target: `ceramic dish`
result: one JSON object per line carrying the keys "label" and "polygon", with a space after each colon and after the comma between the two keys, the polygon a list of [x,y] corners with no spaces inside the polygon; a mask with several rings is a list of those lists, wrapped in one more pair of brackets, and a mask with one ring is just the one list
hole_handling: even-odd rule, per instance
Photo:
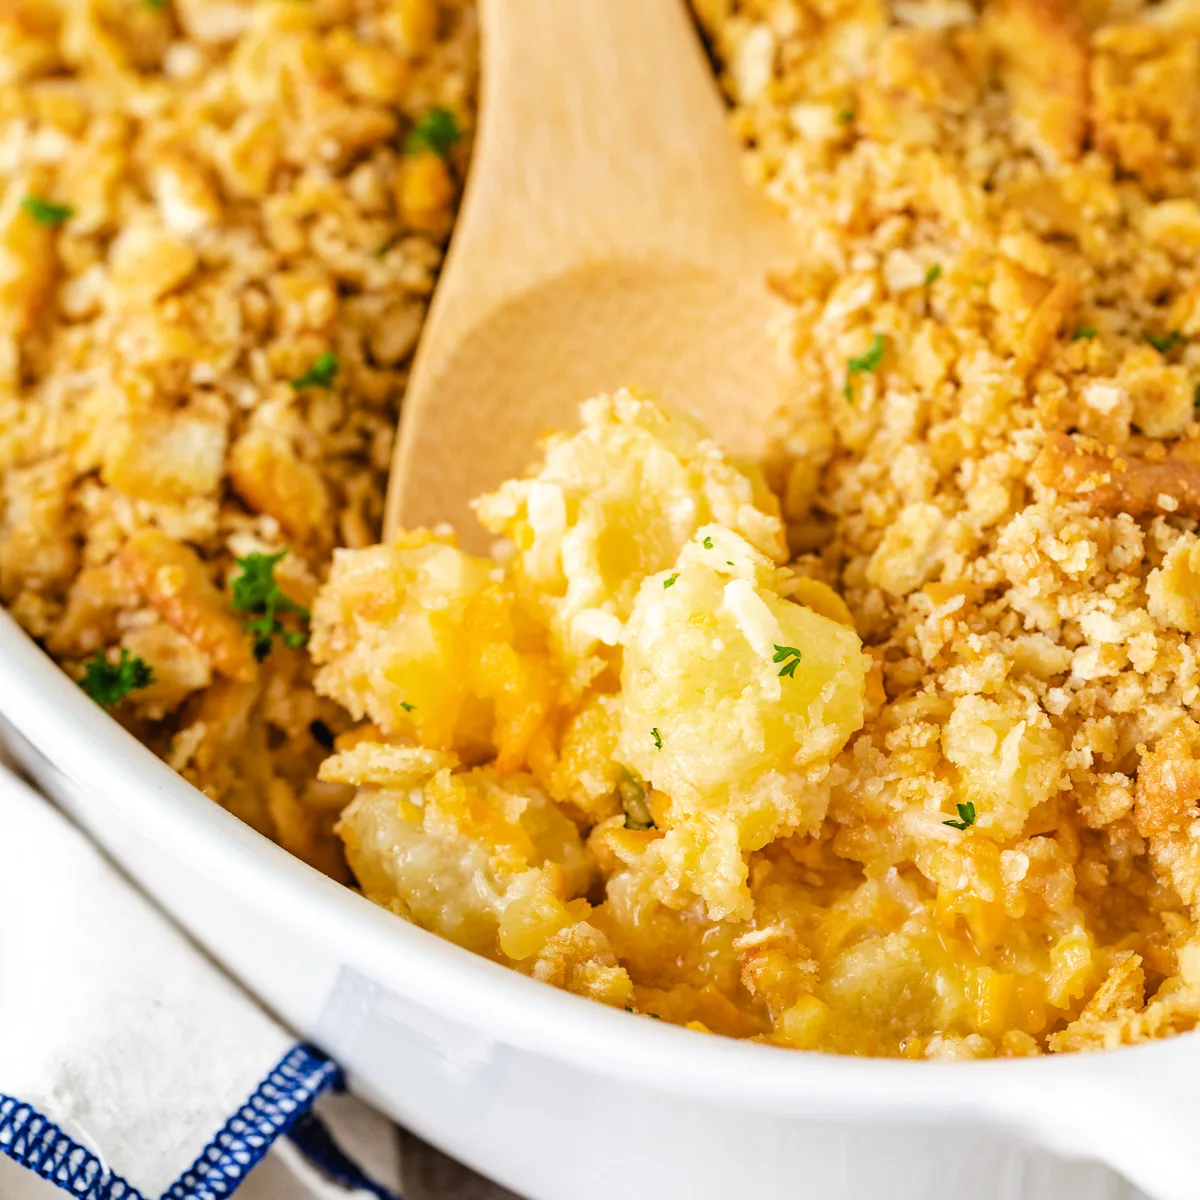
{"label": "ceramic dish", "polygon": [[773,1049],[639,1021],[521,977],[395,918],[287,854],[197,792],[92,703],[10,619],[0,612],[0,705],[6,738],[29,773],[222,963],[295,1029],[339,1058],[356,1092],[442,1149],[532,1200],[662,1199],[725,1200],[731,1189],[759,1200],[836,1196],[841,1200],[1109,1200],[1134,1194],[1105,1163],[1160,1200],[1190,1200],[1200,1179],[1199,1038],[1194,1034],[1104,1054],[953,1063],[866,1060]]}

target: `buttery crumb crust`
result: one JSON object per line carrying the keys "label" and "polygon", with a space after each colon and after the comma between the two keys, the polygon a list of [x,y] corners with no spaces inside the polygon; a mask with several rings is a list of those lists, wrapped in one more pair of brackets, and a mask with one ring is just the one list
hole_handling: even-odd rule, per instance
{"label": "buttery crumb crust", "polygon": [[[454,0],[188,0],[156,5],[140,0],[14,0],[0,9],[0,599],[73,675],[97,652],[125,648],[151,667],[156,682],[131,694],[116,714],[196,786],[283,845],[337,876],[346,871],[330,827],[347,793],[314,780],[324,749],[312,732],[344,727],[345,715],[313,694],[305,651],[278,645],[261,664],[228,591],[235,558],[289,549],[277,570],[281,587],[303,605],[310,599],[336,545],[366,545],[376,539],[400,398],[452,219],[469,139],[443,157],[428,147],[405,149],[411,130],[435,108],[449,109],[465,133],[472,127],[477,58],[474,6]],[[332,386],[292,387],[328,353],[337,357]]]}
{"label": "buttery crumb crust", "polygon": [[[1200,372],[1200,18],[1191,6],[1031,0],[894,0],[894,4],[696,0],[747,148],[747,170],[788,212],[799,236],[795,268],[774,282],[793,310],[785,335],[798,371],[770,465],[798,566],[840,591],[881,670],[887,700],[845,752],[824,835],[828,849],[874,875],[915,866],[940,910],[960,913],[979,949],[1004,936],[1003,920],[1079,924],[1081,948],[1065,1009],[1051,1004],[1047,1032],[1028,1031],[1051,1049],[1095,1048],[1192,1027],[1200,1010],[1200,967],[1191,906],[1200,892],[1200,777],[1195,773],[1200,615],[1200,431],[1195,412]],[[973,798],[980,814],[978,842],[934,837],[937,820]],[[887,346],[877,370],[847,379],[847,362],[882,335]],[[1025,1040],[1002,1032],[953,1053],[1019,1052]],[[903,1052],[934,1052],[928,1036]]]}

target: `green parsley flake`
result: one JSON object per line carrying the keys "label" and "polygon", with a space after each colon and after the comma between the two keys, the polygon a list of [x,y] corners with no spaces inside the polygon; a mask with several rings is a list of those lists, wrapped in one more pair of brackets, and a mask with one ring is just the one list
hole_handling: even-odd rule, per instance
{"label": "green parsley flake", "polygon": [[1088,325],[1081,325],[1072,334],[1071,341],[1088,340],[1095,338],[1097,334],[1095,327]]}
{"label": "green parsley flake", "polygon": [[856,117],[855,109],[850,108],[842,108],[837,115],[837,119],[840,124],[847,125],[852,124]]}
{"label": "green parsley flake", "polygon": [[74,210],[71,206],[58,204],[37,196],[26,196],[21,203],[21,207],[39,224],[52,228],[58,228],[74,215]]}
{"label": "green parsley flake", "polygon": [[115,665],[109,662],[103,649],[86,663],[84,676],[79,685],[89,697],[106,709],[114,706],[129,695],[132,691],[147,687],[156,680],[149,665],[139,657],[131,655],[126,647],[121,647],[119,661]]}
{"label": "green parsley flake", "polygon": [[241,572],[231,580],[231,592],[233,605],[238,611],[255,613],[274,612],[292,612],[303,615],[307,619],[307,610],[295,603],[281,591],[274,577],[275,566],[287,555],[288,550],[284,549],[274,554],[252,553],[235,561]]}
{"label": "green parsley flake", "polygon": [[321,354],[314,362],[308,371],[299,377],[291,381],[291,386],[296,392],[312,387],[331,388],[338,373],[340,364],[337,355],[327,351]]}
{"label": "green parsley flake", "polygon": [[944,820],[943,824],[957,829],[961,831],[973,825],[976,819],[976,811],[973,802],[968,801],[967,803],[956,803],[959,820]]}
{"label": "green parsley flake", "polygon": [[231,603],[237,611],[252,614],[244,626],[254,637],[253,653],[260,663],[269,655],[276,635],[288,648],[298,648],[306,644],[309,636],[307,630],[287,629],[278,618],[281,614],[292,614],[306,624],[309,619],[309,610],[292,600],[279,587],[274,576],[275,566],[289,552],[285,549],[272,555],[253,553],[235,561],[241,572],[231,580]]}
{"label": "green parsley flake", "polygon": [[624,828],[643,831],[656,827],[653,815],[646,800],[646,788],[643,782],[622,766],[617,790],[625,816]]}
{"label": "green parsley flake", "polygon": [[1146,341],[1162,354],[1167,355],[1177,346],[1185,342],[1185,338],[1178,330],[1172,330],[1167,335],[1147,334]]}
{"label": "green parsley flake", "polygon": [[430,150],[442,157],[446,157],[453,146],[461,140],[462,133],[455,115],[449,110],[443,107],[435,107],[425,114],[410,133],[405,146],[406,154],[413,154],[426,150]]}
{"label": "green parsley flake", "polygon": [[654,727],[651,731],[652,738],[657,749],[661,750],[663,746],[662,738],[658,728]]}
{"label": "green parsley flake", "polygon": [[664,590],[672,587],[678,578],[678,573],[676,573],[664,580],[663,585]]}
{"label": "green parsley flake", "polygon": [[925,286],[930,286],[943,275],[943,265],[934,263],[928,270],[925,276],[924,282]]}
{"label": "green parsley flake", "polygon": [[402,709],[406,712],[411,712],[415,710],[415,705],[407,702],[402,701],[400,705]]}
{"label": "green parsley flake", "polygon": [[843,391],[847,400],[852,399],[853,395],[851,379],[855,374],[872,372],[879,366],[882,361],[887,342],[886,336],[876,333],[869,349],[863,355],[851,357],[847,363],[847,373]]}
{"label": "green parsley flake", "polygon": [[794,671],[803,658],[798,648],[774,644],[775,653],[772,661],[777,664],[783,664],[778,673],[780,677],[794,677]]}
{"label": "green parsley flake", "polygon": [[166,8],[167,4],[167,0],[143,0],[144,5],[148,8],[156,10],[162,10]]}
{"label": "green parsley flake", "polygon": [[703,548],[708,549],[712,549],[714,544],[711,536],[703,538]]}

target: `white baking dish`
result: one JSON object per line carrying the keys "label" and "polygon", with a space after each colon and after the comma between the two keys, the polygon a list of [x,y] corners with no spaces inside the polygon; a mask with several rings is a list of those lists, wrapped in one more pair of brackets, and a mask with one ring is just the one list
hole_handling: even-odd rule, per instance
{"label": "white baking dish", "polygon": [[1200,1198],[1200,1035],[1105,1054],[1011,1061],[943,1063],[861,1060],[786,1051],[697,1034],[616,1012],[528,980],[410,926],[289,856],[186,784],[96,706],[0,611],[0,707],[14,751],[33,777],[216,957],[296,1030],[340,1058],[356,1091],[436,1145],[533,1200],[729,1200],[1019,1200],[1105,1200],[1137,1194],[1102,1164],[1110,1164],[1160,1200]]}

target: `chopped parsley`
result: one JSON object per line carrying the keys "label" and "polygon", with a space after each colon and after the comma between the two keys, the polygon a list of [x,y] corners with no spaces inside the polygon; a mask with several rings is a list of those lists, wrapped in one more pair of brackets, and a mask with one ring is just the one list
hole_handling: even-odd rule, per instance
{"label": "chopped parsley", "polygon": [[413,154],[429,149],[445,159],[453,146],[461,140],[462,134],[456,117],[450,110],[443,107],[435,107],[423,116],[410,133],[405,146],[406,153]]}
{"label": "chopped parsley", "polygon": [[327,724],[319,718],[310,723],[309,730],[314,740],[326,750],[332,750],[334,746],[334,734]]}
{"label": "chopped parsley", "polygon": [[976,819],[976,811],[973,802],[968,801],[967,803],[956,803],[959,820],[944,820],[943,824],[957,829],[961,831],[973,825]]}
{"label": "chopped parsley", "polygon": [[167,0],[143,0],[144,5],[148,8],[156,10],[162,10],[166,8],[167,4]]}
{"label": "chopped parsley", "polygon": [[1194,409],[1200,410],[1200,384],[1197,384],[1194,390],[1193,398],[1194,404]]}
{"label": "chopped parsley", "polygon": [[231,582],[232,603],[238,611],[260,613],[271,611],[308,613],[282,593],[274,577],[275,565],[289,553],[285,549],[273,554],[253,553],[234,561],[241,571]]}
{"label": "chopped parsley", "polygon": [[231,580],[231,598],[234,609],[252,615],[246,622],[246,629],[255,636],[253,650],[256,659],[261,662],[270,654],[276,635],[288,648],[297,648],[308,643],[308,632],[303,629],[287,629],[279,619],[280,615],[292,614],[306,624],[309,619],[309,610],[289,598],[279,587],[274,576],[275,566],[289,552],[285,549],[272,555],[253,553],[235,561],[241,572]]}
{"label": "chopped parsley", "polygon": [[321,354],[314,362],[307,372],[290,382],[294,391],[299,391],[312,387],[330,388],[338,373],[340,364],[338,357],[333,353],[328,351]]}
{"label": "chopped parsley", "polygon": [[663,585],[664,590],[673,586],[678,578],[678,573],[675,573],[664,580]]}
{"label": "chopped parsley", "polygon": [[393,235],[382,242],[375,252],[375,257],[379,259],[383,259],[395,245],[398,239]]}
{"label": "chopped parsley", "polygon": [[55,203],[40,197],[30,195],[24,198],[21,203],[21,207],[39,224],[52,228],[58,228],[74,215],[74,210],[71,206]]}
{"label": "chopped parsley", "polygon": [[625,815],[624,828],[642,831],[656,827],[653,816],[646,799],[646,788],[643,782],[626,769],[622,768],[617,790]]}
{"label": "chopped parsley", "polygon": [[415,705],[401,700],[400,704],[401,708],[406,712],[411,712],[415,710]]}
{"label": "chopped parsley", "polygon": [[79,685],[90,698],[105,708],[111,708],[124,699],[133,691],[147,687],[155,681],[153,671],[143,659],[130,653],[126,647],[121,647],[119,660],[116,664],[110,663],[103,649],[85,664],[85,673]]}
{"label": "chopped parsley", "polygon": [[703,548],[708,549],[713,549],[713,540],[711,536],[708,536],[703,539]]}
{"label": "chopped parsley", "polygon": [[663,745],[662,737],[658,728],[654,727],[651,731],[651,735],[653,739],[656,748],[660,750],[662,749]]}
{"label": "chopped parsley", "polygon": [[849,358],[847,362],[847,373],[843,391],[846,399],[849,400],[853,398],[852,379],[855,374],[872,372],[879,366],[882,361],[887,342],[886,336],[876,333],[869,349],[861,355]]}
{"label": "chopped parsley", "polygon": [[943,266],[939,263],[934,263],[928,270],[925,276],[924,281],[925,286],[930,286],[943,275]]}
{"label": "chopped parsley", "polygon": [[1178,330],[1172,330],[1167,335],[1146,334],[1146,341],[1162,354],[1167,355],[1177,346],[1187,341]]}
{"label": "chopped parsley", "polygon": [[1081,325],[1072,334],[1071,341],[1088,340],[1095,338],[1097,334],[1095,327],[1088,325]]}
{"label": "chopped parsley", "polygon": [[847,125],[853,123],[856,117],[856,111],[852,108],[842,108],[837,114],[837,119],[840,124]]}
{"label": "chopped parsley", "polygon": [[777,664],[783,664],[778,673],[780,677],[794,677],[795,669],[802,659],[801,652],[795,647],[776,645],[774,646],[775,652],[772,661]]}

